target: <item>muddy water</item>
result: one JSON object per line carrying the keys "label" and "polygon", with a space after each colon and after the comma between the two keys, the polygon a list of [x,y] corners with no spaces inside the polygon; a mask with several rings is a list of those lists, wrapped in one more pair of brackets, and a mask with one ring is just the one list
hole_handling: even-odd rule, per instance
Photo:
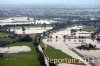
{"label": "muddy water", "polygon": [[[100,48],[100,42],[96,41],[97,40],[87,39],[66,39],[66,42],[65,43],[69,45],[69,46],[73,48],[79,53],[85,56],[89,56],[92,57],[92,56],[97,58],[94,63],[95,63],[96,66],[100,66],[100,50],[82,50],[76,49],[77,46],[81,46],[81,44],[87,43],[91,43],[92,45],[96,45],[97,48]],[[85,43],[82,43],[83,42]]]}
{"label": "muddy water", "polygon": [[[88,50],[80,50],[75,47],[80,46],[85,43],[87,44],[91,43],[92,45],[96,45],[97,48],[100,48],[100,42],[95,40],[92,40],[93,39],[87,38],[87,39],[66,39],[65,42],[68,46],[70,46],[71,48],[74,48],[79,53],[85,56],[92,56],[98,58],[98,59],[96,59],[96,61],[94,62],[96,66],[100,66],[100,50],[90,50],[88,51]],[[72,27],[68,28],[62,31],[59,31],[59,32],[55,33],[52,36],[53,37],[53,41],[56,41],[54,42],[54,45],[57,41],[59,42],[60,41],[61,42],[63,38],[63,35],[68,35],[71,36],[71,31],[70,31]],[[58,39],[55,38],[55,36],[58,36]],[[90,36],[90,34],[88,34],[87,36]],[[86,34],[84,34],[85,36]],[[86,31],[85,31],[86,32]],[[56,39],[56,40],[55,39]]]}

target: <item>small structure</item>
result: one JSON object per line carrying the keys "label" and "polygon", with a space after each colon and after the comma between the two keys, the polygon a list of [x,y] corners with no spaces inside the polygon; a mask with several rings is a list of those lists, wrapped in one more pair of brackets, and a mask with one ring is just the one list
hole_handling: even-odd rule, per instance
{"label": "small structure", "polygon": [[76,34],[76,29],[71,29],[71,37],[74,38]]}
{"label": "small structure", "polygon": [[100,35],[97,35],[96,37],[97,38],[95,39],[100,41]]}
{"label": "small structure", "polygon": [[76,33],[76,37],[81,38],[91,38],[91,33],[93,33],[93,32],[81,31],[77,31]]}

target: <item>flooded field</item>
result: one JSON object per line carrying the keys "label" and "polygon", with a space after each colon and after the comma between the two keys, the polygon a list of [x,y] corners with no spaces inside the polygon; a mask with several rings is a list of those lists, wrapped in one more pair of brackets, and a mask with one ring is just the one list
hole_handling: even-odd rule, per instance
{"label": "flooded field", "polygon": [[31,48],[27,46],[12,46],[14,47],[10,47],[0,48],[0,53],[16,53],[23,52],[27,52],[31,51]]}
{"label": "flooded field", "polygon": [[[9,18],[1,20],[0,21],[0,25],[15,25],[28,24],[36,24],[34,25],[39,24],[45,24],[43,23],[47,24],[50,24],[54,22],[55,21],[49,20],[45,20],[47,19],[41,20],[36,20],[38,19],[35,20],[34,18],[22,17],[11,17],[13,18]],[[11,31],[13,31],[18,34],[30,34],[39,33],[43,33],[45,31],[52,29],[52,27],[51,26],[45,27],[37,26],[39,27],[31,27],[33,26],[29,27],[26,27],[24,32],[23,30],[22,32],[22,26],[19,27],[15,26],[18,28],[13,29],[15,28],[10,28]]]}
{"label": "flooded field", "polygon": [[[75,27],[71,27],[64,30],[59,31],[55,33],[53,33],[51,34],[52,38],[47,38],[43,40],[45,44],[49,45],[57,49],[59,49],[63,52],[75,58],[79,59],[84,62],[85,61],[83,60],[82,59],[82,58],[69,49],[74,49],[76,51],[80,54],[84,56],[90,56],[91,57],[92,56],[96,58],[99,58],[100,56],[100,50],[80,50],[75,47],[80,46],[83,44],[89,44],[89,43],[96,46],[96,48],[100,48],[100,42],[94,39],[94,40],[90,38],[91,34],[91,32],[83,31],[77,31],[75,36],[81,36],[76,34],[78,34],[78,32],[82,33],[83,32],[82,36],[88,36],[88,38],[71,38],[67,39],[69,38],[65,39],[64,39],[63,35],[64,37],[64,35],[71,36],[71,30],[72,28],[77,29],[81,28],[79,27],[80,28],[75,28],[76,26]],[[100,60],[98,59],[96,59],[95,65],[98,66],[99,66],[99,64]],[[89,66],[88,63],[85,62],[87,65],[85,66]]]}
{"label": "flooded field", "polygon": [[[81,57],[77,54],[70,49],[73,49],[79,53],[80,54],[84,56],[92,56],[99,59],[96,59],[95,64],[97,66],[99,66],[100,62],[99,57],[100,59],[100,42],[94,39],[95,40],[91,39],[91,33],[93,33],[93,32],[92,30],[91,32],[80,30],[85,28],[82,26],[72,26],[67,28],[54,33],[52,33],[49,35],[53,37],[51,38],[49,38],[43,39],[44,44],[45,42],[45,46],[48,45],[49,45],[57,49],[59,49],[63,52],[73,57],[74,58],[78,59],[85,63],[87,65],[85,66],[90,66],[90,64],[88,63]],[[33,23],[37,24],[39,23],[44,24],[42,23],[50,24],[54,21],[50,20],[36,20],[34,21],[31,17],[30,20],[27,20],[27,17],[16,17],[18,18],[14,17],[16,18],[11,18],[3,20],[0,20],[0,25],[4,25],[9,24],[9,25],[18,24],[35,24]],[[25,31],[22,30],[22,27],[18,27],[20,28],[12,28],[9,30],[13,31],[18,34],[28,34],[43,33],[45,31],[52,29],[54,27],[25,27]],[[21,46],[15,46],[17,47],[2,48],[0,48],[0,53],[13,53],[24,52],[31,51],[31,49],[29,47],[25,46],[19,47]],[[99,49],[98,50],[94,49],[96,50],[80,50],[75,47],[80,46],[83,44],[83,45],[86,44],[91,44],[97,46],[95,47]],[[64,35],[68,36],[67,37],[67,39],[64,39]],[[78,38],[81,36],[85,37],[87,38]],[[17,49],[20,49],[16,51],[13,51]],[[74,32],[73,32],[74,30],[78,30]],[[27,50],[22,50],[25,49]],[[71,66],[70,64],[69,66]]]}
{"label": "flooded field", "polygon": [[32,27],[34,28],[31,27],[30,28],[26,28],[25,31],[22,31],[22,28],[18,29],[11,29],[11,31],[13,31],[18,34],[32,34],[39,33],[43,33],[45,31],[52,29],[52,27],[46,27],[45,29],[41,27],[35,27],[37,28]]}
{"label": "flooded field", "polygon": [[1,20],[0,21],[0,25],[7,25],[5,24],[9,25],[20,24],[35,24],[33,23],[37,24],[41,23],[39,24],[47,23],[45,24],[50,24],[55,21],[49,20],[35,20],[34,18],[22,17],[11,17],[13,18],[9,18]]}

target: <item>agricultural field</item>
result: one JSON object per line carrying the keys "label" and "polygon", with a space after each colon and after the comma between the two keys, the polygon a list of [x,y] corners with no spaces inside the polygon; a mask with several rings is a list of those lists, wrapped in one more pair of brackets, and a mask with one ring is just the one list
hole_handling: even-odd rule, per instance
{"label": "agricultural field", "polygon": [[88,31],[89,32],[98,30],[99,28],[92,26],[82,26],[85,27],[81,30],[84,31]]}
{"label": "agricultural field", "polygon": [[41,42],[41,47],[45,49],[43,49],[45,55],[47,56],[45,57],[48,57],[52,59],[66,59],[64,58],[72,59],[72,57],[62,52],[61,50],[57,49],[54,48],[48,45],[47,46],[46,48],[43,42]]}
{"label": "agricultural field", "polygon": [[6,54],[8,53],[3,53],[3,56],[0,60],[0,66],[41,66],[38,60],[38,58],[37,53],[33,44],[33,42],[16,42],[18,43],[10,44],[4,47],[20,46],[27,46],[31,48],[31,51],[30,52],[26,52],[14,53],[10,53]]}
{"label": "agricultural field", "polygon": [[5,37],[9,36],[8,35],[8,34],[1,32],[0,33],[0,38]]}

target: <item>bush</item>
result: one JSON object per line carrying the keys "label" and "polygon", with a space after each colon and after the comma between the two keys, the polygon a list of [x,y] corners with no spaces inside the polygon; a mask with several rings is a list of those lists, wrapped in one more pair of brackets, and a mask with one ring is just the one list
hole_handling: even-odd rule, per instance
{"label": "bush", "polygon": [[28,42],[32,41],[32,37],[31,39],[30,35],[23,35],[25,36],[20,35],[19,37],[19,41],[22,42]]}

